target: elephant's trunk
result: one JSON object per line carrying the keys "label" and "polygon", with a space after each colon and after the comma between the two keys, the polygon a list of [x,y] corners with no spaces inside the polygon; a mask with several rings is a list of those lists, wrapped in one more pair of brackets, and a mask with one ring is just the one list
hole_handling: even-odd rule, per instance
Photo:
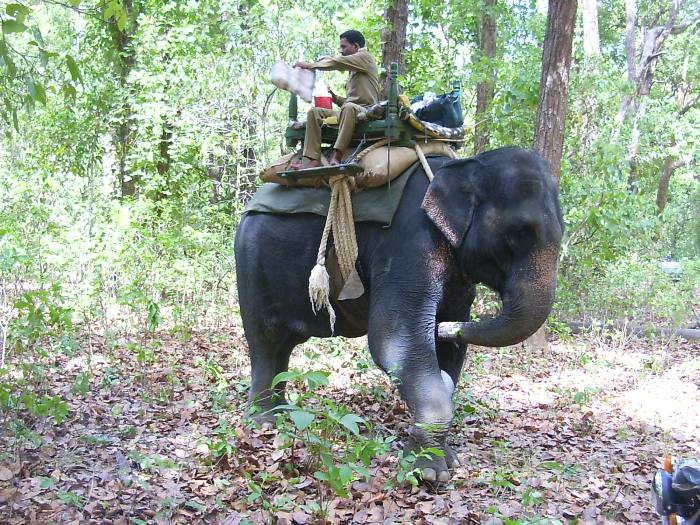
{"label": "elephant's trunk", "polygon": [[[548,317],[554,300],[556,280],[556,265],[558,249],[543,249],[533,254],[523,269],[512,272],[500,295],[503,305],[501,313],[495,317],[476,322],[441,322],[438,327],[438,339],[442,341],[462,342],[487,347],[507,346],[519,343],[534,334]],[[546,265],[543,261],[549,261]]]}

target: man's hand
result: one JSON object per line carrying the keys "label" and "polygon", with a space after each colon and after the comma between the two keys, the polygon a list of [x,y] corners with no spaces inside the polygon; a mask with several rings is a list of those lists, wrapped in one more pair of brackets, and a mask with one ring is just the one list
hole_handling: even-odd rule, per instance
{"label": "man's hand", "polygon": [[296,62],[294,65],[295,68],[306,69],[312,69],[312,64],[304,62],[298,61],[300,62]]}
{"label": "man's hand", "polygon": [[326,86],[329,93],[330,93],[332,100],[332,102],[339,106],[341,106],[341,104],[337,95],[331,90],[329,86]]}

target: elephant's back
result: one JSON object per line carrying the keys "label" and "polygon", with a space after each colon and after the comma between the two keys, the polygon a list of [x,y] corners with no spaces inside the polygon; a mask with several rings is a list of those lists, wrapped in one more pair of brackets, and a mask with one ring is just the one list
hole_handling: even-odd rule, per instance
{"label": "elephant's back", "polygon": [[263,259],[274,259],[287,258],[293,254],[298,257],[314,251],[311,247],[314,238],[320,240],[324,224],[324,218],[310,214],[283,214],[248,212],[244,216],[237,230],[235,243],[236,261],[244,263],[253,260],[259,263]]}

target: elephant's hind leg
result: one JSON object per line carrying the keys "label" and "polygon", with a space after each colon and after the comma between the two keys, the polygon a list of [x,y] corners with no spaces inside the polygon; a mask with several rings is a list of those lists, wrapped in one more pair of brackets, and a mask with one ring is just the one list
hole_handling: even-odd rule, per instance
{"label": "elephant's hind leg", "polygon": [[286,382],[280,382],[271,389],[271,384],[274,377],[281,372],[287,371],[291,353],[296,345],[309,339],[282,329],[261,336],[245,333],[248,341],[251,364],[251,383],[248,401],[247,414],[261,422],[274,423],[275,419],[275,407],[286,403],[285,394]]}

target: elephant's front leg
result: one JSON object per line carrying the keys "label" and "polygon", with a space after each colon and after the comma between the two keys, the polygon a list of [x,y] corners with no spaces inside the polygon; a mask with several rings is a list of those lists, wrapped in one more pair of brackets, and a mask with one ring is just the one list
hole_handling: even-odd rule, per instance
{"label": "elephant's front leg", "polygon": [[447,482],[450,478],[446,439],[451,426],[453,413],[451,381],[446,381],[438,363],[435,345],[435,308],[428,304],[411,304],[406,296],[402,296],[401,304],[393,304],[391,300],[383,297],[370,307],[370,320],[368,332],[369,349],[377,365],[389,374],[396,383],[403,398],[407,403],[414,417],[414,424],[410,432],[409,449],[414,452],[429,448],[436,448],[446,453],[444,457],[422,455],[417,461],[416,466],[421,469],[423,480],[430,482]]}

